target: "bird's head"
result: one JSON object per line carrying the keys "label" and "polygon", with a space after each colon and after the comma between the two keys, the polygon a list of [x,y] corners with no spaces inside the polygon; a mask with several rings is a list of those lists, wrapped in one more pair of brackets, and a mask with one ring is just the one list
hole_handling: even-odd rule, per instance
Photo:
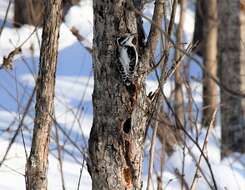
{"label": "bird's head", "polygon": [[134,42],[135,36],[135,34],[129,34],[131,33],[127,34],[126,34],[122,36],[117,38],[117,41],[118,45],[123,46],[128,45],[131,46],[129,45],[134,45],[133,40]]}

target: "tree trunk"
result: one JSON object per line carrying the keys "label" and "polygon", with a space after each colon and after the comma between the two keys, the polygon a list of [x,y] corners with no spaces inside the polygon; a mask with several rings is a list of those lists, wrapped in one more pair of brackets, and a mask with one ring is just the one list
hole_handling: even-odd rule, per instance
{"label": "tree trunk", "polygon": [[[138,190],[142,189],[142,166],[144,141],[146,125],[148,117],[147,110],[147,97],[145,93],[144,83],[147,72],[138,72],[138,76],[131,86],[127,87],[122,83],[117,68],[118,61],[116,39],[119,35],[127,33],[137,33],[137,23],[135,13],[129,0],[112,1],[108,0],[103,1],[97,0],[93,0],[94,12],[94,35],[93,54],[94,76],[93,109],[94,119],[89,141],[89,153],[90,159],[88,162],[88,169],[92,179],[92,190],[127,190],[131,189]],[[140,52],[143,47],[138,47],[139,57],[139,66],[138,70],[147,68],[156,46],[156,40],[159,35],[159,31],[152,26],[146,46],[146,51]],[[153,18],[158,26],[160,26],[163,13],[163,4],[164,0],[157,0]]]}
{"label": "tree trunk", "polygon": [[[44,5],[43,0],[15,0],[14,3],[14,25],[15,27],[19,27],[25,24],[27,24],[37,26],[42,26],[43,17],[44,9]],[[63,12],[62,18],[65,16],[68,11],[70,7],[80,2],[80,0],[62,0],[62,4]]]}
{"label": "tree trunk", "polygon": [[[217,13],[217,0],[204,0],[203,5],[204,3],[204,18],[206,18],[202,21],[204,22],[203,28],[204,40],[203,46],[204,58],[204,65],[207,71],[211,74],[216,77],[217,75],[217,36],[218,32]],[[204,72],[203,77],[203,115],[202,122],[203,126],[209,126],[211,122],[212,118],[214,112],[217,107],[217,98],[218,94],[217,87],[214,81]]]}
{"label": "tree trunk", "polygon": [[[183,73],[183,67],[181,63],[180,66],[176,69],[175,74],[175,111],[177,115],[181,122],[182,123],[183,123],[185,115],[184,114],[184,99],[182,87],[183,82],[181,81],[183,80],[181,76]],[[185,17],[186,4],[186,0],[181,0],[179,1],[180,5],[180,18],[176,36],[178,46],[182,49],[183,49],[183,38],[184,28],[183,28]],[[182,56],[180,51],[176,50],[175,59],[176,62],[178,62],[181,57]]]}
{"label": "tree trunk", "polygon": [[50,131],[53,123],[54,103],[55,77],[57,61],[59,29],[61,20],[61,0],[44,0],[45,10],[45,15],[43,31],[42,38],[42,42],[40,56],[40,63],[38,77],[36,86],[37,90],[36,101],[36,107],[35,105],[36,113],[34,123],[34,127],[32,143],[30,155],[27,162],[26,169],[26,186],[27,190],[47,190],[47,178],[48,156],[50,136]]}
{"label": "tree trunk", "polygon": [[28,24],[37,26],[42,24],[43,18],[43,1],[37,0],[15,0],[14,3],[14,25],[15,27],[19,27],[24,24]]}
{"label": "tree trunk", "polygon": [[196,43],[198,42],[199,44],[196,51],[199,56],[203,56],[203,19],[204,11],[203,9],[204,5],[204,1],[206,0],[198,0],[196,3],[195,20],[195,24],[194,33],[193,42]]}
{"label": "tree trunk", "polygon": [[[244,9],[242,9],[242,2],[239,0],[228,1],[220,0],[218,2],[218,6],[219,14],[218,12],[219,23],[218,50],[219,69],[220,73],[220,81],[234,91],[241,92],[239,91],[244,90],[244,73],[241,72],[244,71],[245,60],[244,45],[244,30],[242,31],[244,27]],[[227,155],[232,152],[245,152],[245,126],[244,115],[245,107],[243,107],[244,98],[232,95],[228,93],[221,88],[221,101],[222,143],[221,147],[222,149],[222,157]]]}

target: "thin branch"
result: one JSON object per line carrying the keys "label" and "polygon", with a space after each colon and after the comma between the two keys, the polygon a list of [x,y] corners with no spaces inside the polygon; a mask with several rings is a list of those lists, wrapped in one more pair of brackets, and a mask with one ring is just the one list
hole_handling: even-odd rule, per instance
{"label": "thin branch", "polygon": [[[215,117],[217,112],[217,109],[216,109],[213,114],[211,122],[208,128],[205,136],[203,145],[202,150],[203,153],[204,151],[204,150],[207,144],[208,140],[208,136],[211,130],[214,126]],[[197,183],[199,174],[198,175],[199,171],[199,167],[197,167],[195,173],[194,178],[192,182],[190,190],[195,190],[196,188]],[[197,165],[199,165],[200,166],[202,155],[201,153],[200,156],[198,160]]]}
{"label": "thin branch", "polygon": [[1,167],[5,160],[12,146],[15,141],[15,140],[17,137],[23,125],[25,117],[26,117],[30,108],[32,104],[31,104],[34,97],[35,91],[36,91],[36,87],[35,86],[32,92],[32,94],[29,99],[27,105],[25,109],[21,120],[14,135],[11,139],[11,140],[3,157],[0,163],[0,167]]}
{"label": "thin branch", "polygon": [[64,190],[66,189],[65,186],[64,174],[63,169],[63,163],[61,153],[61,149],[59,135],[58,129],[56,124],[55,126],[55,140],[57,147],[57,153],[58,157],[57,160],[58,158],[60,173],[61,177],[62,189]]}
{"label": "thin branch", "polygon": [[[208,166],[210,172],[214,187],[211,188],[217,190],[218,190],[215,178],[213,172],[211,165],[208,159],[204,153],[203,152],[201,147],[200,146],[186,130],[183,126],[179,119],[178,118],[178,117],[174,111],[172,107],[168,101],[166,96],[165,95],[163,91],[161,91],[166,102],[168,107],[174,116],[176,121],[176,126],[177,128],[182,130],[187,137],[193,142],[200,152]],[[184,140],[183,141],[184,143]]]}
{"label": "thin branch", "polygon": [[179,51],[187,56],[199,66],[207,75],[209,77],[222,89],[230,94],[230,95],[240,97],[245,97],[245,93],[235,91],[226,86],[214,76],[206,69],[198,59],[194,57],[189,53],[185,50],[178,47],[178,45],[176,45],[174,41],[161,27],[161,25],[159,25],[153,20],[152,20],[140,12],[139,10],[135,9],[134,8],[135,13],[140,15],[147,20],[164,35],[167,40],[172,44],[175,49],[179,50]]}
{"label": "thin branch", "polygon": [[[75,27],[71,27],[73,28],[70,28],[70,30],[75,37],[76,37],[79,42],[83,44],[84,48],[91,54],[92,54],[93,50],[91,47],[92,47],[92,43],[91,45],[89,41],[88,39],[87,39],[79,33],[79,32]],[[90,45],[91,46],[86,46],[86,45],[82,43],[84,42],[89,43]]]}
{"label": "thin branch", "polygon": [[175,174],[180,181],[181,179],[181,190],[183,190],[184,186],[186,190],[189,190],[188,184],[184,178],[183,174],[181,174],[179,170],[176,168],[175,170]]}
{"label": "thin branch", "polygon": [[168,34],[170,37],[173,31],[175,18],[176,12],[178,1],[179,0],[174,0],[172,7],[172,10],[169,24],[168,29]]}
{"label": "thin branch", "polygon": [[[214,189],[217,190],[217,187],[216,180],[215,180],[211,165],[208,159],[202,151],[201,147],[200,146],[192,137],[187,131],[184,127],[176,114],[173,109],[166,97],[163,90],[163,86],[160,84],[165,84],[161,82],[163,81],[162,80],[159,76],[157,72],[156,71],[156,76],[158,81],[159,87],[156,93],[156,95],[155,99],[157,99],[159,95],[159,91],[163,97],[165,101],[167,105],[167,106],[174,116],[175,117],[176,125],[177,129],[181,129],[184,133],[196,146],[205,160],[208,166],[212,179],[214,185]],[[174,68],[168,71],[169,75],[164,75],[168,78],[170,75],[172,75],[176,69],[177,65],[174,64],[172,67]],[[187,49],[188,49],[189,52],[191,48],[190,44]],[[187,55],[185,54],[179,59],[183,59],[184,55]],[[183,141],[184,143],[184,140]]]}
{"label": "thin branch", "polygon": [[9,0],[9,1],[5,15],[3,22],[0,29],[0,37],[1,39],[1,35],[4,27],[6,23],[7,19],[11,4],[12,4],[12,0]]}
{"label": "thin branch", "polygon": [[21,49],[24,44],[29,40],[36,31],[37,29],[37,27],[35,27],[35,28],[31,34],[17,47],[8,54],[8,56],[4,56],[3,58],[3,62],[1,66],[0,67],[0,71],[1,69],[12,70],[13,66],[12,65],[13,60],[16,55],[20,54],[22,50]]}
{"label": "thin branch", "polygon": [[[146,190],[149,190],[150,188],[150,182],[152,178],[153,171],[154,157],[155,152],[155,148],[157,133],[158,126],[158,122],[156,122],[156,124],[154,126],[152,137],[150,149],[150,155],[149,162],[148,173],[147,186]],[[159,106],[161,104],[158,104],[158,108]]]}
{"label": "thin branch", "polygon": [[81,189],[80,188],[81,179],[83,171],[84,166],[85,162],[84,164],[85,160],[86,159],[83,159],[82,166],[81,170],[80,168],[79,182],[78,180],[77,190]]}

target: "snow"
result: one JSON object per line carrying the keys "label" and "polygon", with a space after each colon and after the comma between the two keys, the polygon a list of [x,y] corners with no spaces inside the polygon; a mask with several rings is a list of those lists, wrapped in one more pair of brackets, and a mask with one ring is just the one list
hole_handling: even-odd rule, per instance
{"label": "snow", "polygon": [[[87,146],[87,142],[92,124],[93,115],[91,101],[92,101],[93,83],[91,57],[84,47],[91,47],[93,35],[93,18],[92,1],[88,0],[83,0],[80,4],[72,7],[65,18],[65,22],[61,26],[60,32],[58,64],[55,101],[55,115],[58,123],[70,137],[73,140],[82,148]],[[22,47],[22,54],[15,57],[14,65],[14,70],[9,72],[0,70],[0,159],[1,160],[6,150],[10,140],[18,126],[26,104],[34,85],[37,72],[40,46],[39,41],[41,38],[42,29],[40,27]],[[220,123],[218,119],[215,129],[212,129],[209,135],[206,153],[211,165],[219,189],[238,190],[243,190],[245,186],[245,155],[235,153],[226,158],[221,161],[220,154]],[[25,185],[24,173],[26,160],[25,151],[20,134],[11,148],[6,160],[0,168],[0,190],[25,190]],[[80,189],[91,189],[91,179],[87,171],[86,166],[82,167],[82,157],[78,150],[75,149],[63,133],[60,133],[61,142],[65,144],[64,146],[71,154],[63,153],[63,166],[66,189],[77,189],[78,182],[81,168],[83,169]],[[18,29],[12,28],[11,23],[13,15],[13,6],[11,6],[6,26],[3,31],[0,37],[0,59],[7,55],[16,47],[24,42],[36,28],[26,25]],[[166,159],[163,176],[163,185],[165,190],[180,190],[180,181],[175,173],[176,169],[181,172],[182,168],[183,152],[182,146],[176,146],[176,150],[171,156]],[[59,169],[59,164],[56,157],[56,144],[52,138],[50,148],[48,178],[48,185],[50,190],[61,189],[61,179]],[[186,143],[194,157],[190,156],[185,148],[185,173],[184,177],[189,186],[191,184],[196,168],[194,159],[198,160],[200,156],[200,152],[189,139]],[[192,34],[194,30],[194,8],[193,3],[189,2],[186,14],[186,21],[184,25],[186,42],[190,42],[192,38]],[[27,152],[29,152],[31,140],[31,133],[33,124],[34,100],[31,107],[31,113],[27,115],[24,121],[24,128],[23,133],[27,147]],[[200,106],[202,102],[202,87],[199,82],[191,81],[191,87],[194,101]],[[197,124],[198,134],[194,132],[189,132],[194,139],[198,135],[198,143],[202,147],[207,130],[202,128]],[[0,0],[0,23],[2,23],[9,0]],[[155,80],[151,79],[146,81],[146,88],[147,94],[157,88],[158,84]],[[85,39],[81,45],[73,35],[69,29],[76,28]],[[167,97],[171,97],[171,91],[173,88],[174,83],[170,80],[164,85],[164,91]],[[210,172],[203,158],[200,165],[205,175],[211,184]],[[210,189],[204,179],[200,178],[198,182],[197,190],[205,190]],[[152,3],[146,6],[144,13],[147,17],[152,17],[152,11],[154,4]],[[144,188],[146,187],[147,175],[147,162],[144,160],[143,184]],[[193,66],[190,71],[192,75],[198,78],[199,72],[197,68]],[[144,26],[147,34],[149,31],[149,23],[144,19]],[[156,154],[156,163],[155,167],[159,165],[160,156]],[[31,45],[34,49],[33,53],[30,49]],[[149,159],[147,158],[147,148],[146,153],[145,160]],[[179,7],[176,14],[179,15]],[[178,16],[175,21],[178,22]],[[54,130],[51,135],[54,136]],[[9,128],[8,132],[4,131]],[[155,176],[153,181],[156,182]]]}
{"label": "snow", "polygon": [[[74,6],[71,8],[66,16],[65,20],[66,24],[69,28],[76,27],[74,28],[78,29],[79,33],[83,35],[86,39],[83,43],[84,46],[92,48],[93,30],[93,16],[92,1],[90,0],[83,0],[80,4],[79,6]],[[75,18],[83,18],[81,19],[73,19]]]}
{"label": "snow", "polygon": [[[14,144],[9,153],[8,159],[4,163],[0,170],[0,189],[3,190],[16,190],[16,189],[20,190],[25,189],[25,180],[24,176],[26,159],[24,149],[22,144],[14,143]],[[72,162],[64,161],[63,165],[64,171],[64,177],[67,183],[65,183],[67,189],[77,189],[78,182],[80,173],[82,166]],[[62,189],[60,176],[59,171],[59,165],[58,160],[54,156],[50,155],[49,158],[48,182],[48,189]],[[91,190],[91,180],[89,175],[86,169],[83,169],[81,181],[82,185],[80,189],[86,188],[87,190]],[[9,141],[4,140],[0,139],[1,148],[0,151],[0,155],[3,155],[8,145]]]}

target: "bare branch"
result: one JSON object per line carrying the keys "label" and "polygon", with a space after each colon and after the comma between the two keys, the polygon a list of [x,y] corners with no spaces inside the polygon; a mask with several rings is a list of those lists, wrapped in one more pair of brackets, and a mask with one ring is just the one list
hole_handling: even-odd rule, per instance
{"label": "bare branch", "polygon": [[4,20],[1,26],[0,31],[0,38],[2,33],[2,32],[7,20],[8,14],[10,9],[11,3],[12,5],[12,0],[9,0],[9,1],[5,15]]}
{"label": "bare branch", "polygon": [[[78,41],[82,43],[85,49],[91,54],[92,54],[93,49],[91,48],[92,46],[88,40],[89,39],[87,39],[79,33],[79,31],[74,27],[73,26],[70,30],[75,37],[76,37]],[[83,42],[89,43],[91,45],[87,46],[86,46]]]}
{"label": "bare branch", "polygon": [[[215,117],[217,112],[217,107],[213,114],[211,122],[208,128],[205,136],[203,145],[202,150],[204,153],[204,150],[207,144],[208,140],[208,136],[211,130],[214,126]],[[197,183],[198,179],[199,167],[197,167],[195,173],[194,178],[192,182],[190,190],[195,190],[196,188]],[[201,153],[200,156],[198,160],[197,165],[199,165],[200,166],[202,155]]]}
{"label": "bare branch", "polygon": [[10,142],[8,146],[4,156],[0,163],[0,167],[1,167],[5,160],[12,146],[15,141],[15,140],[17,137],[23,125],[24,120],[27,115],[28,112],[31,106],[32,100],[33,100],[36,89],[37,88],[34,88],[31,96],[28,101],[27,105],[25,109],[21,120],[13,137],[12,137]]}

